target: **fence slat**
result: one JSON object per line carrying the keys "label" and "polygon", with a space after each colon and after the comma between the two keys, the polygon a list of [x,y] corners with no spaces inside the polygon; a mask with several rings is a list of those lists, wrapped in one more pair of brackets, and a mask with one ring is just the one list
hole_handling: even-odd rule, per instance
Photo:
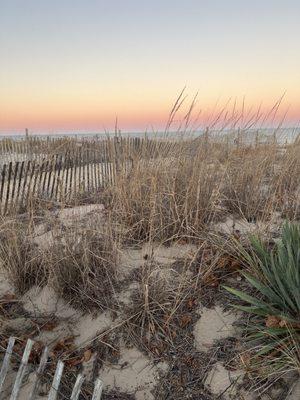
{"label": "fence slat", "polygon": [[[11,198],[11,202],[10,207],[12,208],[14,207],[15,197],[15,191],[17,178],[19,167],[19,163],[18,160],[15,164],[15,170],[13,176],[13,182]],[[16,206],[18,205],[16,204],[15,204]]]}
{"label": "fence slat", "polygon": [[50,194],[51,177],[55,167],[55,160],[54,156],[52,156],[50,161],[49,162],[49,166],[48,177],[47,184],[45,189],[46,197],[51,199]]}
{"label": "fence slat", "polygon": [[64,363],[62,361],[58,361],[57,367],[55,373],[50,391],[49,393],[48,400],[55,400],[57,396],[59,386],[63,371],[64,367]]}
{"label": "fence slat", "polygon": [[64,186],[65,184],[64,197],[64,201],[66,201],[68,190],[68,180],[69,174],[70,158],[69,151],[66,156],[65,163],[64,162],[65,176],[65,181]]}
{"label": "fence slat", "polygon": [[[31,161],[27,161],[27,165],[23,180],[23,184],[21,197],[20,204],[22,206],[24,202],[25,193],[27,181],[28,179],[29,174],[30,176],[30,171]],[[28,191],[28,188],[27,189]]]}
{"label": "fence slat", "polygon": [[86,151],[83,147],[82,156],[82,164],[83,180],[83,191],[84,193],[87,189],[86,178]]}
{"label": "fence slat", "polygon": [[53,177],[52,182],[50,195],[50,199],[53,200],[54,190],[56,178],[57,169],[58,165],[58,155],[56,155],[54,160],[53,163],[54,161],[53,168]]}
{"label": "fence slat", "polygon": [[76,381],[73,388],[70,400],[77,400],[79,397],[81,388],[83,383],[85,379],[83,375],[81,374],[80,373],[77,377]]}
{"label": "fence slat", "polygon": [[1,180],[0,197],[0,205],[2,211],[2,205],[4,189],[5,184],[6,170],[6,164],[4,164],[1,172]]}
{"label": "fence slat", "polygon": [[45,348],[41,357],[39,366],[37,371],[36,372],[32,388],[31,392],[29,396],[28,400],[35,400],[38,391],[40,380],[44,371],[48,358],[48,347],[45,347]]}
{"label": "fence slat", "polygon": [[74,197],[76,197],[77,189],[78,180],[77,178],[78,160],[78,152],[76,149],[76,153],[75,151],[73,159],[74,171],[74,178],[73,189],[73,193]]}
{"label": "fence slat", "polygon": [[107,147],[107,141],[105,141],[103,151],[104,149],[104,184],[105,186],[108,181],[108,164]]}
{"label": "fence slat", "polygon": [[[36,183],[37,172],[35,175],[36,167],[36,163],[37,162],[33,161],[32,168],[28,185],[26,199],[26,204],[28,204],[29,199],[33,192],[34,195],[35,181]],[[33,180],[33,189],[31,194],[31,192],[31,185]]]}
{"label": "fence slat", "polygon": [[[39,167],[38,180],[35,180],[35,183],[37,183],[36,190],[36,196],[39,196],[41,192],[41,187],[43,175],[43,172],[45,163],[45,159],[43,157],[42,163],[40,163]],[[35,188],[32,193],[34,197],[35,195]]]}
{"label": "fence slat", "polygon": [[9,201],[10,187],[11,178],[12,172],[12,162],[9,163],[8,174],[8,179],[6,187],[6,197],[4,209],[4,214],[6,214],[7,209]]}
{"label": "fence slat", "polygon": [[61,155],[59,160],[58,163],[58,167],[56,179],[55,197],[55,200],[58,201],[59,197],[59,191],[60,181],[61,169],[62,171],[63,156]]}
{"label": "fence slat", "polygon": [[34,342],[30,339],[28,339],[23,355],[19,369],[17,375],[13,388],[10,400],[16,400],[18,396],[21,386],[24,375],[26,371],[28,361],[32,348]]}
{"label": "fence slat", "polygon": [[46,186],[47,176],[49,173],[49,166],[50,164],[49,159],[45,164],[44,172],[43,181],[41,192],[42,199],[44,197],[45,191]]}
{"label": "fence slat", "polygon": [[103,388],[103,384],[102,380],[98,378],[95,383],[95,385],[93,393],[92,400],[100,400],[102,395]]}
{"label": "fence slat", "polygon": [[16,205],[18,208],[19,204],[19,198],[20,194],[21,184],[23,178],[23,174],[24,166],[25,162],[23,161],[21,164],[20,172],[19,175],[19,179],[17,191],[16,201]]}
{"label": "fence slat", "polygon": [[78,180],[79,184],[79,192],[83,191],[82,188],[83,188],[82,179],[82,149],[80,146],[79,153],[79,158],[78,162],[79,168],[79,176]]}
{"label": "fence slat", "polygon": [[72,188],[73,190],[73,178],[74,162],[74,153],[73,153],[71,158],[70,159],[70,173],[69,190],[69,194],[68,198],[71,199],[72,199],[73,192]]}
{"label": "fence slat", "polygon": [[10,365],[10,360],[12,353],[13,347],[15,342],[15,338],[14,337],[10,337],[4,358],[2,366],[0,373],[0,393],[1,393],[3,385],[4,382]]}
{"label": "fence slat", "polygon": [[90,170],[89,165],[90,167],[89,158],[89,149],[87,149],[87,166],[86,164],[87,168],[87,189],[89,192],[90,188]]}

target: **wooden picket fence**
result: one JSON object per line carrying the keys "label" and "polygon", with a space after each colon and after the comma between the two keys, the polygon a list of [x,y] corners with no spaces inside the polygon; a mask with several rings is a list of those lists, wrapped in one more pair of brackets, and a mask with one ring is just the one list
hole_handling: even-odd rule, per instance
{"label": "wooden picket fence", "polygon": [[19,140],[7,139],[0,140],[0,169],[2,164],[8,164],[9,162],[34,160],[40,162],[44,159],[58,154],[61,155],[68,153],[73,154],[79,151],[79,147],[83,152],[90,150],[95,151],[99,154],[103,154],[107,153],[111,154],[115,153],[120,156],[126,154],[128,156],[144,152],[143,156],[147,155],[155,156],[155,153],[167,153],[175,144],[174,140],[158,139],[149,139],[147,136],[143,137],[129,137],[115,136],[111,137],[97,139],[93,138],[89,139],[63,138],[45,137],[47,138],[37,137],[31,137]]}
{"label": "wooden picket fence", "polygon": [[123,169],[128,170],[133,163],[127,154],[121,152],[122,148],[114,141],[103,141],[94,147],[90,144],[86,146],[79,145],[75,146],[73,142],[62,152],[56,154],[46,153],[42,153],[44,158],[33,158],[34,153],[28,153],[28,159],[21,161],[12,161],[2,165],[0,180],[0,214],[5,215],[12,210],[22,209],[33,199],[40,199],[49,200],[55,202],[66,202],[73,198],[80,193],[91,192],[100,190],[115,182],[117,172]]}
{"label": "wooden picket fence", "polygon": [[[34,343],[31,339],[28,339],[18,370],[15,380],[10,391],[10,400],[17,400],[20,396],[22,388],[29,365],[29,359]],[[28,398],[24,399],[23,394],[21,400],[34,400],[38,398],[40,383],[46,368],[49,355],[49,351],[48,347],[45,347],[40,359],[39,365],[37,369],[34,373],[34,378],[31,384]],[[9,372],[11,369],[11,362],[15,341],[15,337],[10,337],[8,343],[0,372],[0,398],[3,392],[4,384]],[[47,398],[49,400],[56,400],[59,395],[59,388],[64,369],[64,364],[62,361],[58,361],[52,383]],[[70,400],[78,400],[85,378],[82,374],[79,374],[72,389]],[[98,378],[95,382],[91,400],[100,400],[102,395],[103,385],[102,381]]]}
{"label": "wooden picket fence", "polygon": [[[115,137],[103,140],[85,141],[70,139],[33,140],[20,142],[8,141],[1,143],[0,148],[0,160],[5,155],[6,161],[11,154],[10,162],[0,163],[0,214],[5,215],[12,211],[23,210],[33,199],[38,199],[65,203],[75,198],[78,194],[94,192],[115,184],[117,175],[121,171],[128,174],[136,158],[152,158],[166,156],[177,149],[178,143],[171,141],[150,140],[146,138],[129,138]],[[24,159],[19,160],[20,154]]]}
{"label": "wooden picket fence", "polygon": [[56,156],[49,160],[46,160],[40,163],[33,161],[12,162],[3,166],[1,174],[0,191],[0,198],[1,214],[4,215],[13,210],[21,209],[25,206],[33,199],[43,199],[58,202],[66,202],[72,198],[78,193],[83,192],[91,192],[105,187],[109,184],[113,184],[116,176],[116,164],[114,160],[106,159],[102,161],[97,160],[86,162],[82,159],[78,160],[74,160],[70,158],[61,156]]}

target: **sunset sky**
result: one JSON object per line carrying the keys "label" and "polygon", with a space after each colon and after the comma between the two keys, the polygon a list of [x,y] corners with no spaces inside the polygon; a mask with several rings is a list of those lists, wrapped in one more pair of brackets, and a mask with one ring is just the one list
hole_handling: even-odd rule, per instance
{"label": "sunset sky", "polygon": [[195,113],[199,116],[199,124],[206,124],[225,107],[231,110],[235,107],[256,110],[262,103],[261,110],[266,114],[284,93],[282,104],[277,116],[279,120],[286,112],[285,125],[299,124],[300,116],[300,53],[299,49],[300,27],[300,0],[292,0],[107,0],[0,0],[0,133],[8,133],[29,128],[32,132],[95,131],[113,130],[116,118],[120,129],[128,131],[161,129],[165,126],[171,106],[182,89],[186,85],[187,105],[198,91]]}

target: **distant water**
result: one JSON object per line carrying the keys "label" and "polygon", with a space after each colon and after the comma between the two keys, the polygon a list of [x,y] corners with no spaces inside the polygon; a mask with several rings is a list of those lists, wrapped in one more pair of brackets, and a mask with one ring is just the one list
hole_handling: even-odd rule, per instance
{"label": "distant water", "polygon": [[[252,129],[245,131],[241,131],[243,141],[252,142],[258,133],[260,140],[265,140],[267,141],[276,135],[276,140],[280,143],[291,142],[297,138],[300,134],[300,128],[296,127],[290,127],[288,128],[274,128]],[[121,137],[143,138],[141,137],[156,138],[161,138],[168,137],[172,138],[197,137],[202,136],[205,132],[203,129],[195,132],[157,132],[121,132]],[[90,140],[99,138],[112,137],[116,134],[109,134],[101,132],[97,133],[93,132],[94,133],[87,132],[83,133],[69,132],[58,132],[56,133],[33,133],[29,135],[32,137],[37,137],[45,139],[48,137],[55,138],[62,138],[66,137]],[[239,134],[237,129],[225,129],[223,130],[210,130],[209,135],[216,137],[225,137],[223,136],[235,137]],[[10,134],[0,133],[0,138],[7,138],[15,140],[21,140],[25,138],[25,132]]]}

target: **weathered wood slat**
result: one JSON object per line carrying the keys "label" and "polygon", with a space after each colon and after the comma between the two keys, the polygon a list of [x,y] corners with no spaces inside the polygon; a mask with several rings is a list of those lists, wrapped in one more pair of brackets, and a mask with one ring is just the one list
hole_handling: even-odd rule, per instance
{"label": "weathered wood slat", "polygon": [[6,164],[4,164],[4,165],[1,172],[1,180],[0,197],[0,202],[1,212],[2,210],[2,205],[4,189],[5,184],[6,170]]}
{"label": "weathered wood slat", "polygon": [[8,344],[4,358],[0,373],[0,393],[1,393],[4,382],[10,365],[10,361],[13,349],[14,344],[15,342],[15,338],[13,337],[12,336],[9,340]]}
{"label": "weathered wood slat", "polygon": [[105,141],[103,148],[103,167],[104,171],[103,178],[103,184],[105,187],[107,180],[108,173],[107,162],[108,161],[107,154],[107,144]]}
{"label": "weathered wood slat", "polygon": [[16,378],[12,391],[11,395],[10,400],[17,400],[18,396],[21,386],[24,375],[27,367],[28,361],[32,348],[34,342],[32,340],[28,339],[22,358],[21,362]]}
{"label": "weathered wood slat", "polygon": [[102,395],[103,388],[103,384],[102,380],[98,378],[95,383],[95,385],[93,393],[92,400],[100,400]]}
{"label": "weathered wood slat", "polygon": [[36,197],[35,196],[36,192],[38,192],[38,189],[39,185],[37,184],[39,176],[41,176],[41,174],[42,166],[40,165],[35,164],[34,166],[33,175],[33,184],[31,189],[30,187],[29,194],[28,192],[30,198]]}
{"label": "weathered wood slat", "polygon": [[16,207],[19,207],[19,200],[21,187],[21,183],[23,178],[24,165],[25,163],[24,160],[21,164],[21,168],[20,169],[18,185],[17,190],[17,194],[15,202],[16,203]]}
{"label": "weathered wood slat", "polygon": [[85,379],[85,377],[81,374],[80,373],[77,377],[76,381],[73,388],[70,400],[77,400],[79,397],[82,385]]}
{"label": "weathered wood slat", "polygon": [[80,148],[79,151],[78,161],[79,169],[79,179],[78,177],[79,183],[79,191],[81,191],[82,187],[82,148]]}
{"label": "weathered wood slat", "polygon": [[[70,159],[70,166],[69,164],[70,170],[70,179],[69,183],[68,198],[70,199],[72,196],[73,190],[73,180],[74,164],[74,152],[72,156]],[[75,167],[76,169],[76,164]]]}
{"label": "weathered wood slat", "polygon": [[[31,170],[30,177],[27,189],[26,202],[27,205],[33,191],[34,194],[35,182],[37,176],[37,172],[35,175],[36,167],[36,163],[37,162],[33,161]],[[31,191],[32,180],[33,182],[34,180],[33,186],[33,190]]]}
{"label": "weathered wood slat", "polygon": [[[40,165],[39,172],[39,176],[38,183],[36,189],[36,195],[38,195],[39,196],[41,192],[41,188],[43,175],[43,170],[44,172],[46,162],[44,158],[41,164]],[[35,191],[33,189],[33,196],[35,195]]]}
{"label": "weathered wood slat", "polygon": [[59,197],[59,193],[60,179],[62,167],[62,162],[63,162],[62,158],[63,156],[61,155],[58,162],[58,167],[56,181],[55,196],[55,200],[57,200],[58,202]]}
{"label": "weathered wood slat", "polygon": [[39,366],[37,371],[36,372],[32,388],[28,400],[35,400],[36,398],[39,386],[40,380],[44,371],[48,358],[48,347],[45,347],[45,348],[41,357]]}
{"label": "weathered wood slat", "polygon": [[[30,173],[31,161],[26,161],[27,165],[25,171],[23,179],[22,191],[20,199],[20,205],[22,206],[24,202],[26,188],[28,177],[30,177]],[[28,191],[28,186],[27,189]]]}
{"label": "weathered wood slat", "polygon": [[56,400],[58,392],[58,390],[62,375],[64,367],[64,363],[62,361],[58,361],[57,367],[55,373],[50,391],[49,393],[48,400]]}
{"label": "weathered wood slat", "polygon": [[17,179],[19,168],[19,164],[18,160],[15,164],[15,168],[13,176],[13,183],[11,196],[11,200],[10,204],[11,208],[18,204],[14,204],[15,200],[15,191]]}
{"label": "weathered wood slat", "polygon": [[86,150],[82,149],[82,167],[83,185],[82,183],[83,192],[85,192],[86,188],[86,179],[85,162],[86,158],[85,157],[85,151]]}
{"label": "weathered wood slat", "polygon": [[90,167],[89,160],[89,151],[88,149],[86,154],[87,160],[86,166],[87,170],[87,189],[89,192],[90,188],[90,170],[89,165]]}
{"label": "weathered wood slat", "polygon": [[74,182],[73,187],[74,195],[76,196],[77,191],[78,187],[77,188],[78,184],[77,174],[78,164],[78,152],[77,150],[74,154],[73,160],[74,166]]}
{"label": "weathered wood slat", "polygon": [[48,159],[45,164],[44,171],[43,182],[40,194],[43,196],[44,196],[45,192],[47,177],[47,176],[49,173],[49,166],[50,164]]}
{"label": "weathered wood slat", "polygon": [[64,186],[65,184],[64,197],[64,201],[65,201],[67,196],[68,190],[68,182],[69,174],[70,158],[69,151],[66,157],[64,168],[65,168],[65,179]]}
{"label": "weathered wood slat", "polygon": [[9,202],[10,188],[11,179],[12,171],[12,162],[9,163],[8,174],[8,179],[6,187],[6,198],[4,208],[4,213],[5,215],[8,207]]}
{"label": "weathered wood slat", "polygon": [[[56,174],[58,165],[58,155],[56,155],[53,162],[53,177],[51,186],[51,190],[49,196],[50,194],[50,199],[53,200],[54,191],[56,178]],[[50,191],[50,188],[49,189]]]}
{"label": "weathered wood slat", "polygon": [[55,160],[54,156],[52,156],[50,161],[49,164],[48,178],[46,187],[45,189],[47,198],[50,198],[50,190],[51,180],[52,172],[54,171],[55,165]]}

